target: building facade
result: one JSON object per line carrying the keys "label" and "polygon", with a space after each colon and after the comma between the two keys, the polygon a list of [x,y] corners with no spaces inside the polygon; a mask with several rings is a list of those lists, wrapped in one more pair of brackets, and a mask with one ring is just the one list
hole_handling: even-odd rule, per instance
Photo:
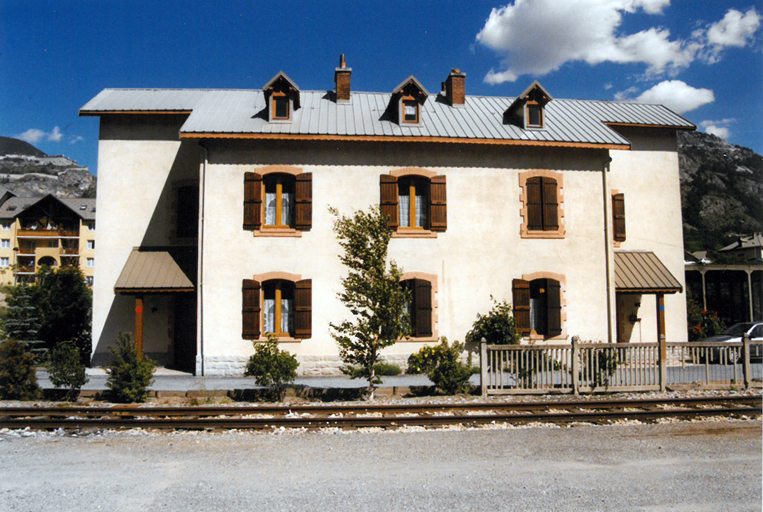
{"label": "building facade", "polygon": [[683,292],[683,255],[676,131],[695,126],[662,106],[555,99],[537,82],[515,98],[467,96],[464,73],[453,69],[439,93],[431,94],[413,75],[387,94],[355,92],[350,87],[351,69],[342,64],[335,71],[334,91],[303,91],[282,72],[259,90],[104,90],[81,109],[80,114],[100,117],[98,196],[100,200],[99,264],[94,288],[93,361],[101,364],[119,330],[139,333],[144,351],[162,363],[200,374],[240,374],[257,341],[274,332],[285,349],[297,355],[302,374],[336,373],[341,363],[328,327],[350,315],[337,297],[346,269],[341,266],[330,207],[345,215],[377,204],[388,217],[392,235],[389,257],[404,269],[403,279],[412,292],[413,336],[385,350],[386,359],[403,364],[410,353],[442,336],[462,340],[478,315],[492,308],[492,298],[511,301],[526,343],[569,343],[573,336],[592,341],[686,340],[686,307]]}
{"label": "building facade", "polygon": [[68,266],[80,267],[89,286],[93,287],[95,262],[96,200],[87,198],[58,198],[52,195],[41,197],[17,197],[7,191],[0,200],[0,285],[11,285],[34,282],[36,271],[43,265],[53,268]]}

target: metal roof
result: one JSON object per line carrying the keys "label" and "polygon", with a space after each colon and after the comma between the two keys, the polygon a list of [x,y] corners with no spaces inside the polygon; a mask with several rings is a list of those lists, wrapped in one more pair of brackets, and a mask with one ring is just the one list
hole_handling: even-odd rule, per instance
{"label": "metal roof", "polygon": [[397,124],[387,112],[392,93],[353,92],[349,103],[337,103],[331,91],[300,91],[301,108],[294,110],[289,121],[268,122],[264,93],[260,90],[166,90],[106,89],[80,109],[81,115],[98,115],[103,112],[168,111],[192,111],[181,128],[181,136],[190,137],[205,134],[212,136],[236,136],[277,134],[286,135],[320,135],[352,137],[356,136],[455,139],[477,139],[481,141],[512,141],[629,146],[629,141],[606,124],[611,123],[666,127],[680,129],[696,129],[695,125],[661,105],[600,101],[554,99],[545,105],[544,129],[523,129],[516,125],[504,123],[504,113],[516,98],[505,97],[467,96],[464,106],[451,107],[441,95],[429,96],[422,107],[421,124],[413,126]]}
{"label": "metal roof", "polygon": [[193,291],[194,287],[192,283],[171,255],[165,251],[141,251],[133,249],[115,285],[115,293],[148,292]]}
{"label": "metal roof", "polygon": [[763,247],[763,234],[759,233],[754,233],[753,235],[741,236],[736,241],[729,245],[720,249],[721,252],[732,251],[732,250],[759,247]]}
{"label": "metal roof", "polygon": [[683,291],[680,283],[654,253],[649,251],[615,251],[615,284],[617,292],[646,293],[674,293]]}

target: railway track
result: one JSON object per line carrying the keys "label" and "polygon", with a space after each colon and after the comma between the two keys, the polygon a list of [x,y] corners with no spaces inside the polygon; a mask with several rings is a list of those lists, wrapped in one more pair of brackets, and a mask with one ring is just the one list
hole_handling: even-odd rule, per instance
{"label": "railway track", "polygon": [[247,429],[260,430],[276,428],[365,428],[369,427],[396,428],[407,426],[437,427],[457,424],[469,426],[489,424],[562,423],[582,422],[605,423],[624,419],[650,421],[665,418],[689,419],[716,416],[761,416],[762,396],[724,396],[720,397],[674,398],[660,399],[527,402],[491,402],[444,404],[373,405],[369,404],[335,405],[162,407],[139,406],[87,407],[14,407],[0,408],[0,428],[21,429],[111,429],[134,428],[167,429]]}

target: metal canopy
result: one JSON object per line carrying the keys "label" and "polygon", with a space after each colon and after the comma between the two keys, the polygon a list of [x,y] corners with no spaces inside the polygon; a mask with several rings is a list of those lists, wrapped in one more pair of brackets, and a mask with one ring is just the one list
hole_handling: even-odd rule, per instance
{"label": "metal canopy", "polygon": [[115,285],[115,293],[125,294],[155,292],[187,292],[194,291],[194,285],[178,265],[174,258],[167,251],[141,251],[137,249],[133,249]]}
{"label": "metal canopy", "polygon": [[654,253],[649,251],[615,251],[615,280],[616,292],[623,293],[675,293],[682,292],[682,287],[680,283]]}

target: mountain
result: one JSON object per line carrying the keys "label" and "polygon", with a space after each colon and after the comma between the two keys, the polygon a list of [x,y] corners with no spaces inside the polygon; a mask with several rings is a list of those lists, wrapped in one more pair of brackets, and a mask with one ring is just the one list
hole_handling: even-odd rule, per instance
{"label": "mountain", "polygon": [[25,141],[7,137],[0,137],[0,187],[7,189],[20,197],[38,196],[52,194],[58,197],[70,198],[75,197],[95,197],[96,177],[89,172],[88,168],[62,155],[52,156],[46,154]]}
{"label": "mountain", "polygon": [[748,148],[734,145],[716,136],[707,133],[681,131],[678,136],[679,162],[684,230],[684,243],[687,251],[716,250],[738,235],[763,231],[763,157]]}

